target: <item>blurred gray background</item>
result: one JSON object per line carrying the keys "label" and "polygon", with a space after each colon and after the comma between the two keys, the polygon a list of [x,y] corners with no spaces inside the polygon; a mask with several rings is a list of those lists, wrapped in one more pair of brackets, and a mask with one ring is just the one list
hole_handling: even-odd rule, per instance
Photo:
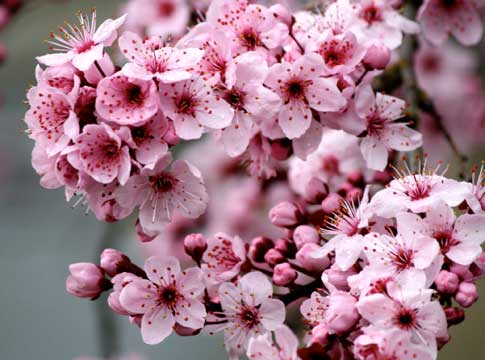
{"label": "blurred gray background", "polygon": [[[44,190],[38,185],[38,178],[30,166],[30,153],[33,145],[24,133],[23,113],[28,109],[24,103],[25,91],[34,80],[35,56],[46,53],[47,47],[43,41],[51,31],[66,20],[72,22],[77,10],[87,11],[96,5],[99,20],[114,16],[121,1],[115,0],[83,1],[56,1],[34,0],[28,4],[0,36],[0,40],[6,44],[9,52],[7,62],[0,67],[0,91],[1,95],[0,124],[0,310],[0,360],[69,360],[81,356],[101,356],[102,341],[118,342],[119,353],[137,352],[149,359],[226,359],[222,341],[219,337],[200,336],[195,338],[171,337],[160,346],[150,347],[142,343],[139,331],[124,318],[116,319],[117,334],[111,330],[100,331],[100,314],[104,313],[104,303],[79,300],[66,294],[64,284],[68,265],[73,262],[96,261],[100,239],[106,235],[106,225],[99,222],[92,215],[84,216],[82,209],[73,209],[64,200],[64,192]],[[485,299],[467,311],[467,322],[451,331],[453,340],[440,355],[439,359],[485,359]],[[115,236],[115,247],[123,249],[136,258],[134,242],[128,234],[125,238]],[[485,292],[485,283],[481,290]]]}

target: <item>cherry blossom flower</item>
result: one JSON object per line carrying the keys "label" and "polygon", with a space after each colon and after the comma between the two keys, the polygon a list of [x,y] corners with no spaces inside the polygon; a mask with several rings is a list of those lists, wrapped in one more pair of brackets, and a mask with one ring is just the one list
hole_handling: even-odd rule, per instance
{"label": "cherry blossom flower", "polygon": [[395,121],[404,116],[403,111],[405,107],[405,102],[400,99],[379,93],[375,94],[370,86],[361,86],[357,92],[355,102],[356,113],[361,121],[366,134],[361,143],[361,150],[369,168],[382,171],[386,167],[388,160],[388,150],[407,151],[413,150],[422,145],[422,135],[418,132],[408,127],[406,123],[400,123]]}
{"label": "cherry blossom flower", "polygon": [[162,46],[146,39],[141,39],[136,33],[125,31],[119,39],[119,46],[123,54],[129,62],[122,68],[122,72],[127,76],[144,80],[148,80],[155,78],[159,80],[163,83],[172,83],[189,79],[192,75],[189,70],[191,69],[199,62],[203,55],[203,51],[195,48],[179,49],[175,47],[166,46]]}
{"label": "cherry blossom flower", "polygon": [[336,74],[343,75],[350,73],[355,70],[356,66],[362,61],[366,53],[366,49],[363,45],[359,43],[355,35],[350,31],[343,34],[335,35],[329,32],[322,33],[321,37],[307,46],[306,51],[312,51],[318,53],[324,61],[324,70],[323,74],[327,76]]}
{"label": "cherry blossom flower", "polygon": [[198,297],[204,292],[201,269],[193,268],[181,272],[179,261],[173,257],[162,258],[152,257],[145,261],[145,269],[148,279],[134,279],[121,290],[120,299],[121,305],[130,312],[143,315],[141,323],[141,332],[144,342],[148,344],[157,344],[161,342],[172,332],[172,328],[176,323],[192,329],[199,329],[203,327],[206,311]]}
{"label": "cherry blossom flower", "polygon": [[288,138],[292,139],[300,137],[310,128],[312,116],[312,109],[318,111],[337,111],[341,109],[345,106],[346,102],[337,87],[336,82],[331,79],[319,77],[322,75],[324,66],[323,60],[316,54],[308,54],[298,59],[292,64],[286,63],[276,64],[271,67],[270,71],[265,83],[282,98],[284,104],[279,113],[278,120],[282,130]]}
{"label": "cherry blossom flower", "polygon": [[234,81],[235,64],[230,40],[222,30],[215,28],[208,23],[203,22],[197,25],[185,36],[176,45],[181,48],[198,48],[204,51],[202,58],[194,67],[194,71],[212,87],[220,82],[226,83],[226,80]]}
{"label": "cherry blossom flower", "polygon": [[454,207],[460,205],[470,194],[471,190],[468,185],[445,177],[438,173],[440,166],[433,170],[426,169],[426,163],[418,173],[414,173],[407,169],[397,170],[396,179],[392,180],[385,189],[377,193],[372,199],[370,205],[378,216],[389,218],[394,216],[398,213],[404,211],[409,210],[415,213],[424,212],[428,210],[439,200],[443,201],[449,206]]}
{"label": "cherry blossom flower", "polygon": [[382,294],[374,294],[361,298],[357,305],[360,314],[367,320],[377,329],[382,329],[387,331],[395,329],[401,331],[409,333],[411,336],[412,342],[429,346],[436,343],[436,338],[446,334],[447,325],[445,315],[438,301],[433,301],[431,297],[434,291],[425,288],[425,277],[413,275],[408,277],[401,277],[398,281],[394,281],[387,284],[387,292],[389,296]]}
{"label": "cherry blossom flower", "polygon": [[129,0],[123,10],[130,15],[127,19],[126,24],[127,28],[140,33],[146,32],[150,36],[178,36],[184,32],[188,24],[190,17],[190,8],[185,0]]}
{"label": "cherry blossom flower", "polygon": [[482,36],[483,30],[481,21],[478,13],[477,6],[482,5],[480,1],[472,0],[425,0],[419,10],[417,18],[421,23],[423,30],[423,35],[431,42],[436,45],[443,44],[447,39],[450,32],[461,43],[465,45],[473,45],[479,42]]}
{"label": "cherry blossom flower", "polygon": [[208,197],[199,171],[187,162],[182,160],[175,161],[170,172],[167,168],[173,160],[171,154],[167,153],[153,166],[142,168],[140,175],[133,175],[125,185],[116,192],[115,196],[122,206],[130,208],[140,206],[139,220],[143,228],[148,230],[158,228],[172,219],[173,212],[177,211],[190,218],[196,218],[203,214],[207,205]]}
{"label": "cherry blossom flower", "polygon": [[228,322],[221,325],[219,330],[224,330],[225,345],[228,351],[232,351],[238,354],[242,354],[247,349],[249,341],[252,337],[265,334],[276,329],[283,323],[285,316],[285,310],[283,302],[279,300],[271,298],[273,293],[272,287],[270,282],[265,275],[259,272],[252,272],[239,279],[237,285],[228,282],[220,285],[219,292],[220,301],[226,321]]}
{"label": "cherry blossom flower", "polygon": [[288,35],[288,27],[283,23],[270,11],[265,7],[260,5],[248,4],[246,0],[234,2],[230,0],[216,0],[211,3],[207,13],[207,22],[215,27],[223,30],[231,40],[233,51],[236,56],[248,51],[252,51],[256,50],[265,52],[269,49],[273,49],[279,46]]}
{"label": "cherry blossom flower", "polygon": [[246,259],[246,248],[242,239],[236,236],[234,238],[223,233],[219,233],[207,239],[208,247],[203,256],[203,262],[202,269],[203,269],[208,282],[218,284],[225,281],[229,281],[236,277]]}
{"label": "cherry blossom flower", "polygon": [[321,256],[326,255],[335,250],[336,259],[335,262],[343,272],[347,270],[358,260],[364,245],[364,236],[360,233],[362,229],[368,226],[369,218],[373,215],[368,209],[369,196],[368,194],[369,188],[367,187],[360,203],[356,204],[353,202],[344,201],[339,212],[331,215],[327,218],[321,232],[324,237],[331,236],[333,237],[325,244],[317,255]]}
{"label": "cherry blossom flower", "polygon": [[44,146],[49,156],[56,154],[63,150],[68,145],[72,138],[78,135],[79,131],[78,119],[74,110],[73,95],[67,96],[60,90],[53,88],[41,88],[35,90],[35,96],[31,92],[29,101],[31,106],[25,117],[25,121],[29,127],[31,133],[31,137]]}
{"label": "cherry blossom flower", "polygon": [[223,143],[229,156],[237,156],[245,151],[253,134],[253,124],[258,122],[267,117],[273,117],[278,113],[281,103],[279,96],[267,88],[262,85],[268,73],[268,68],[264,58],[259,54],[255,52],[248,52],[235,59],[235,81],[227,81],[227,88],[220,92],[221,96],[234,110],[234,117],[230,126],[223,129],[221,134]]}
{"label": "cherry blossom flower", "polygon": [[37,58],[40,63],[49,66],[61,65],[70,62],[78,69],[82,71],[86,71],[98,60],[103,59],[104,49],[105,46],[111,46],[117,35],[117,31],[123,24],[126,18],[126,14],[114,20],[109,19],[104,22],[97,29],[96,18],[96,12],[94,9],[90,20],[86,14],[79,13],[78,17],[80,25],[76,26],[67,25],[66,28],[59,27],[60,35],[51,33],[51,40],[47,42],[52,45],[52,50],[59,52],[57,53],[45,55]]}
{"label": "cherry blossom flower", "polygon": [[274,330],[275,338],[275,343],[270,339],[268,335],[260,335],[249,340],[247,355],[250,360],[296,360],[300,358],[297,355],[298,341],[295,335],[289,328],[284,325],[281,325]]}
{"label": "cherry blossom flower", "polygon": [[[374,267],[382,274],[389,276],[393,276],[404,272],[414,274],[434,271],[433,263],[440,253],[440,248],[438,242],[431,237],[424,234],[414,233],[410,230],[395,236],[373,233],[366,235],[363,250],[369,262],[369,266]],[[433,279],[433,274],[427,277]]]}
{"label": "cherry blossom flower", "polygon": [[156,84],[151,80],[130,79],[120,73],[116,73],[110,77],[105,78],[99,82],[97,87],[96,110],[100,117],[106,120],[121,125],[141,125],[158,112],[159,102],[157,88]]}
{"label": "cherry blossom flower", "polygon": [[439,243],[442,254],[457,263],[463,265],[470,265],[482,254],[481,245],[485,239],[481,234],[485,231],[485,217],[482,215],[474,215],[466,214],[456,217],[452,209],[447,205],[440,201],[431,210],[426,213],[426,218],[423,219],[416,214],[408,213],[402,213],[397,215],[398,231],[406,236],[415,237],[419,234],[423,234],[433,238]]}
{"label": "cherry blossom flower", "polygon": [[155,164],[159,158],[166,154],[168,150],[168,146],[163,136],[167,133],[169,127],[168,122],[162,112],[159,111],[149,120],[145,124],[131,128],[131,136],[133,143],[131,145],[135,150],[136,160],[142,164],[146,165]]}
{"label": "cherry blossom flower", "polygon": [[214,94],[209,86],[199,77],[170,84],[161,84],[160,89],[161,101],[161,105],[164,110],[164,114],[174,122],[176,134],[181,138],[187,140],[200,138],[204,130],[204,126],[213,129],[219,129],[227,127],[231,122],[234,115],[234,111],[228,103],[219,96]]}
{"label": "cherry blossom flower", "polygon": [[85,126],[82,133],[76,139],[76,147],[79,151],[79,159],[82,169],[94,179],[103,184],[109,184],[116,178],[123,185],[127,182],[130,175],[131,163],[128,147],[122,144],[122,140],[110,127],[105,124],[97,125],[90,124]]}
{"label": "cherry blossom flower", "polygon": [[358,9],[356,9],[358,22],[353,25],[351,29],[364,38],[370,41],[378,41],[385,45],[391,49],[395,49],[400,46],[402,42],[403,32],[413,34],[419,33],[419,26],[413,21],[401,15],[397,10],[393,8],[391,2],[384,0],[361,0]]}
{"label": "cherry blossom flower", "polygon": [[410,334],[398,330],[386,331],[369,331],[359,336],[354,343],[354,354],[357,360],[380,359],[423,360],[430,360],[435,359],[433,355],[425,346],[412,343]]}

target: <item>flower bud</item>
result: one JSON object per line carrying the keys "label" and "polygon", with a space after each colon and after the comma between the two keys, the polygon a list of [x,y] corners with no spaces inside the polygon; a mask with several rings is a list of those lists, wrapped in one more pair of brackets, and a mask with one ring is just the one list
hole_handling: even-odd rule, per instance
{"label": "flower bud", "polygon": [[327,327],[325,324],[321,323],[313,328],[311,331],[311,338],[310,342],[313,344],[318,344],[322,346],[322,347],[326,347],[329,343],[329,337],[330,335]]}
{"label": "flower bud", "polygon": [[355,170],[353,171],[352,171],[347,174],[347,181],[354,186],[359,187],[363,186],[365,182],[364,180],[364,176],[361,170]]}
{"label": "flower bud", "polygon": [[293,283],[296,279],[298,275],[296,271],[293,269],[289,263],[280,263],[282,264],[277,264],[274,268],[273,278],[273,283],[278,286],[287,286]]}
{"label": "flower bud", "polygon": [[453,325],[457,325],[464,321],[465,315],[464,310],[460,308],[456,307],[448,307],[444,309],[444,311],[446,316],[447,322],[449,326]]}
{"label": "flower bud", "polygon": [[200,263],[204,253],[208,249],[208,245],[206,240],[202,234],[190,234],[184,238],[184,247],[185,251],[196,263]]}
{"label": "flower bud", "polygon": [[442,293],[451,295],[455,293],[458,289],[460,282],[458,275],[454,273],[445,270],[441,270],[435,280],[435,284],[438,291]]}
{"label": "flower bud", "polygon": [[66,291],[75,297],[95,299],[107,288],[106,282],[109,282],[104,276],[102,269],[96,265],[91,263],[78,263],[69,265],[69,270],[71,274],[66,281]]}
{"label": "flower bud", "polygon": [[365,56],[363,60],[363,63],[368,70],[374,70],[372,69],[383,70],[389,64],[391,57],[391,53],[389,49],[383,45],[379,44],[374,44],[369,47]]}
{"label": "flower bud", "polygon": [[346,332],[352,328],[356,324],[360,317],[356,307],[356,299],[348,293],[342,292],[332,294],[328,298],[329,306],[325,314],[325,322],[328,328],[331,333],[341,334]]}
{"label": "flower bud", "polygon": [[265,255],[264,258],[265,262],[269,265],[273,267],[278,264],[283,262],[287,260],[286,259],[278,250],[274,249],[270,249]]}
{"label": "flower bud", "polygon": [[312,177],[305,187],[304,192],[304,197],[307,202],[313,204],[321,202],[327,196],[328,192],[328,188],[326,184],[322,181],[316,177]]}
{"label": "flower bud", "polygon": [[290,202],[286,201],[280,203],[271,209],[269,213],[269,217],[272,224],[279,227],[289,227],[297,225],[301,221],[302,215],[298,207],[294,204]]}
{"label": "flower bud", "polygon": [[113,277],[119,273],[119,266],[122,262],[126,261],[130,262],[129,258],[125,255],[119,251],[114,249],[106,249],[101,253],[100,260],[100,266],[109,276]]}
{"label": "flower bud", "polygon": [[310,243],[318,244],[320,240],[319,234],[315,228],[311,226],[307,225],[301,225],[294,229],[293,239],[297,248],[297,249],[301,249],[305,244]]}
{"label": "flower bud", "polygon": [[296,253],[297,250],[295,244],[291,241],[284,239],[277,239],[275,244],[274,249],[278,251],[284,256],[289,258],[293,258]]}
{"label": "flower bud", "polygon": [[341,203],[343,199],[341,196],[336,193],[331,193],[322,201],[321,205],[324,212],[324,213],[329,214],[337,211],[340,209]]}
{"label": "flower bud", "polygon": [[286,142],[277,140],[271,143],[271,153],[272,157],[279,161],[283,161],[288,159],[291,154],[292,150],[291,146],[291,142]]}
{"label": "flower bud", "polygon": [[264,262],[264,257],[267,252],[274,247],[274,244],[272,240],[268,238],[262,237],[257,237],[252,240],[250,246],[249,250],[249,254],[248,254],[250,258],[257,262]]}
{"label": "flower bud", "polygon": [[467,308],[473,305],[478,299],[479,295],[475,284],[468,282],[462,282],[459,286],[458,291],[455,296],[456,302],[461,306]]}
{"label": "flower bud", "polygon": [[340,270],[334,263],[331,268],[325,271],[328,277],[328,281],[338,289],[346,292],[349,288],[348,280],[349,276],[355,275],[357,273],[353,267],[345,271]]}
{"label": "flower bud", "polygon": [[454,263],[450,268],[450,272],[452,272],[459,276],[460,279],[463,280],[468,281],[472,279],[473,278],[473,274],[470,272],[468,267],[466,266]]}
{"label": "flower bud", "polygon": [[318,273],[322,271],[327,268],[330,264],[330,260],[327,255],[320,257],[314,257],[315,252],[321,248],[318,244],[312,243],[307,243],[296,253],[296,258],[302,267],[306,270],[313,273]]}

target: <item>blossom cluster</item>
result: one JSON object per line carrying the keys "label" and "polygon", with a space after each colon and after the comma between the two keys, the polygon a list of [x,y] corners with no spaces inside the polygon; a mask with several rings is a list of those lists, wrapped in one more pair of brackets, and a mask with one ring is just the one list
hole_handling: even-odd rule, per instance
{"label": "blossom cluster", "polygon": [[[480,248],[485,238],[485,193],[483,168],[468,181],[447,178],[441,164],[433,169],[419,155],[422,146],[429,146],[431,155],[441,147],[430,138],[436,132],[460,161],[466,160],[447,125],[461,108],[464,75],[473,78],[471,57],[445,42],[450,34],[462,45],[476,44],[483,34],[476,0],[411,2],[376,0],[336,0],[309,10],[294,11],[288,6],[241,0],[186,1],[182,0],[130,0],[123,9],[126,14],[97,26],[96,13],[79,15],[80,26],[64,25],[49,41],[52,52],[37,58],[36,85],[26,94],[30,107],[24,119],[35,145],[31,160],[44,188],[64,188],[67,199],[86,206],[101,220],[114,223],[137,211],[136,233],[149,254],[142,268],[116,249],[103,250],[99,263],[72,263],[65,288],[76,297],[96,299],[107,290],[109,308],[140,328],[144,343],[157,345],[173,332],[183,336],[223,332],[229,358],[296,360],[317,357],[347,359],[436,359],[438,350],[449,341],[448,327],[464,321],[464,311],[479,299],[475,282],[485,275],[485,256]],[[469,108],[483,97],[480,87],[470,85],[467,103]],[[417,51],[400,48],[406,38],[416,40]],[[287,313],[297,311],[299,323],[288,322]],[[417,18],[403,16],[402,8],[415,10]],[[468,110],[471,125],[483,120]],[[460,54],[447,62],[442,54]],[[185,268],[184,257],[192,260],[192,267]],[[444,80],[462,87],[443,87]],[[471,126],[474,137],[479,138],[479,131]],[[418,156],[401,156],[413,150]],[[208,136],[210,142],[194,142]]]}
{"label": "blossom cluster", "polygon": [[[95,298],[108,289],[109,277],[113,288],[107,303],[117,313],[129,317],[131,322],[140,326],[143,339],[147,344],[156,344],[162,341],[173,331],[180,335],[197,335],[202,329],[211,334],[223,330],[227,352],[235,359],[245,354],[252,359],[308,359],[314,354],[331,354],[334,358],[358,359],[398,358],[436,359],[438,349],[449,341],[448,326],[459,324],[465,318],[463,309],[472,306],[479,297],[475,282],[485,276],[485,256],[480,246],[485,240],[485,213],[483,207],[477,208],[477,186],[483,192],[483,185],[455,181],[425,167],[417,174],[403,172],[370,198],[368,185],[360,195],[351,200],[337,199],[338,194],[315,191],[313,200],[280,203],[270,210],[269,217],[272,224],[285,230],[285,236],[275,239],[259,236],[247,243],[237,236],[218,233],[208,238],[200,234],[189,234],[184,241],[185,250],[197,266],[183,270],[175,257],[154,256],[147,259],[143,269],[133,264],[127,256],[114,249],[107,249],[101,254],[100,265],[85,263],[71,265],[66,290],[78,297]],[[300,315],[308,332],[304,337],[306,346],[300,349],[294,333],[284,323],[287,311],[295,302],[300,303]]]}

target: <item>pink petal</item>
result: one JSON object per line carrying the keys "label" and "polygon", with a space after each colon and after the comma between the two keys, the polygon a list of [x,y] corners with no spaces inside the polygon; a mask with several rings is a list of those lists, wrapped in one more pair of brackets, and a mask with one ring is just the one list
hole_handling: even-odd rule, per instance
{"label": "pink petal", "polygon": [[309,106],[304,103],[303,101],[299,101],[292,99],[289,103],[283,106],[279,114],[278,118],[280,127],[288,138],[292,139],[300,137],[308,130],[311,124],[312,117],[312,113]]}
{"label": "pink petal", "polygon": [[157,307],[152,311],[144,315],[142,319],[141,328],[141,332],[143,340],[146,344],[153,345],[157,344],[161,342],[172,333],[172,328],[175,322],[171,313],[168,308],[163,308]]}
{"label": "pink petal", "polygon": [[158,296],[156,286],[148,280],[140,279],[136,279],[127,285],[121,290],[120,299],[121,304],[128,312],[136,314],[142,314],[147,312],[156,305]]}
{"label": "pink petal", "polygon": [[388,153],[386,148],[382,142],[371,136],[366,136],[362,141],[360,146],[363,156],[366,161],[368,168],[375,170],[382,171],[386,168],[388,160]]}
{"label": "pink petal", "polygon": [[261,323],[266,329],[270,330],[274,330],[280,325],[282,325],[285,319],[286,313],[285,305],[282,301],[275,299],[267,299],[260,305],[259,311],[261,318]]}
{"label": "pink petal", "polygon": [[174,256],[160,257],[152,256],[145,261],[144,269],[148,277],[152,282],[166,286],[171,283],[175,281],[181,272],[180,265],[179,261]]}

